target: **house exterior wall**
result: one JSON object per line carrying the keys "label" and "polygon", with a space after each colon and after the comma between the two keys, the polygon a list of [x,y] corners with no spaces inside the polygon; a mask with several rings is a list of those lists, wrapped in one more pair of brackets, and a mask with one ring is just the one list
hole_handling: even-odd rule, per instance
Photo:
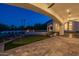
{"label": "house exterior wall", "polygon": [[72,24],[74,25],[72,25],[73,31],[79,31],[79,22],[74,21]]}
{"label": "house exterior wall", "polygon": [[74,32],[79,31],[79,22],[75,21],[70,21],[70,22],[65,24],[64,27],[65,27],[64,30],[66,31],[70,31]]}

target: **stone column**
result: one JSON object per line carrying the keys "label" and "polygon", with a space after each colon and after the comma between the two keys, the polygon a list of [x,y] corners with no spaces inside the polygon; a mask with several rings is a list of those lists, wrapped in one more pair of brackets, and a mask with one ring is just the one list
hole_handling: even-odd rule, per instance
{"label": "stone column", "polygon": [[56,32],[56,22],[54,20],[53,25],[53,31]]}
{"label": "stone column", "polygon": [[53,27],[53,31],[58,32],[59,32],[60,28],[60,24],[58,22],[54,22]]}
{"label": "stone column", "polygon": [[69,22],[67,22],[67,30],[69,33]]}
{"label": "stone column", "polygon": [[61,23],[60,28],[59,35],[64,35],[64,25],[62,24]]}
{"label": "stone column", "polygon": [[59,23],[57,22],[53,22],[53,30],[55,33],[54,34],[55,36],[58,35],[59,29]]}

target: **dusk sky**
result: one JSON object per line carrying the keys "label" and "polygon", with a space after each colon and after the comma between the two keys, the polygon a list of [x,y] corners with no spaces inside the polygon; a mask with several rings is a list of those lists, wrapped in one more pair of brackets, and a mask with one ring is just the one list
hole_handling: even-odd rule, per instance
{"label": "dusk sky", "polygon": [[0,4],[0,23],[3,23],[9,25],[14,25],[18,26],[23,25],[24,21],[23,23],[24,18],[26,20],[25,23],[27,25],[33,25],[37,23],[44,23],[51,19],[51,18],[45,15],[41,14],[38,13],[31,10],[26,9],[13,6],[5,4]]}

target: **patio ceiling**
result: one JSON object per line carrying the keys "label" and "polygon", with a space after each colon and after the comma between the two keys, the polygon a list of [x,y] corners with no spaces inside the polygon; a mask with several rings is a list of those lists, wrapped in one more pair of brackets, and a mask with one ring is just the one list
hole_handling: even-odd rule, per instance
{"label": "patio ceiling", "polygon": [[[79,3],[55,3],[51,8],[53,10],[55,11],[55,13],[59,15],[59,17],[60,17],[64,19],[64,21],[67,21],[67,20],[74,20],[77,19],[78,20],[79,19]],[[67,12],[68,9],[70,10],[70,13],[71,13],[70,17],[69,17],[69,14]],[[50,4],[47,4],[50,5]],[[70,19],[69,19],[70,18]]]}
{"label": "patio ceiling", "polygon": [[[35,11],[38,12],[42,13],[46,15],[50,16],[56,20],[62,23],[63,23],[69,20],[73,20],[77,19],[78,21],[79,17],[79,4],[77,3],[9,3],[9,5],[13,5],[19,7],[30,9]],[[69,13],[66,11],[69,10]]]}

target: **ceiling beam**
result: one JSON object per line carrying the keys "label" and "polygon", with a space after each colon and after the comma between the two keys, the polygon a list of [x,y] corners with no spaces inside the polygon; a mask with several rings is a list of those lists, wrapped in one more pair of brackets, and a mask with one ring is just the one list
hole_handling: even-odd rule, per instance
{"label": "ceiling beam", "polygon": [[48,8],[50,8],[56,4],[54,3],[53,3],[49,5]]}

